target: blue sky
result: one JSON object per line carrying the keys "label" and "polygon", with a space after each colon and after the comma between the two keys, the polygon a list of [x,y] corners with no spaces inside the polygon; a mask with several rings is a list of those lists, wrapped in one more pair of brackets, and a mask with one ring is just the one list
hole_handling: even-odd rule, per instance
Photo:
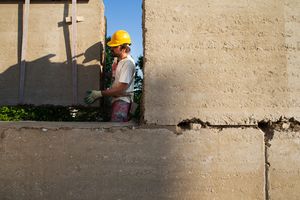
{"label": "blue sky", "polygon": [[107,19],[107,36],[111,36],[116,30],[122,29],[128,31],[131,37],[132,41],[132,49],[131,54],[137,62],[137,57],[143,54],[142,26],[142,0],[104,0],[105,8],[105,15]]}

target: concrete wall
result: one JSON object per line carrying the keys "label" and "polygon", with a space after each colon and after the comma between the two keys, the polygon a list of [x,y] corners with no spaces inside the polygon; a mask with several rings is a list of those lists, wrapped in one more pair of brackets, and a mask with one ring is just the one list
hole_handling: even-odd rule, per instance
{"label": "concrete wall", "polygon": [[300,56],[299,24],[300,2],[296,0],[279,1],[275,0],[260,1],[232,0],[219,1],[211,0],[192,0],[188,1],[180,0],[167,1],[155,0],[144,0],[144,13],[145,87],[144,105],[145,109],[144,118],[147,123],[170,125],[178,124],[181,120],[196,118],[214,124],[254,124],[263,119],[276,120],[281,116],[300,118],[300,86],[299,82],[300,70]]}
{"label": "concrete wall", "polygon": [[[101,123],[0,123],[0,197],[4,199],[169,199],[292,199],[300,199],[299,156],[300,145],[299,138],[300,127],[299,118],[300,111],[299,56],[299,16],[300,4],[297,0],[273,1],[228,1],[176,0],[172,1],[144,0],[145,83],[144,98],[144,119],[148,124],[169,125],[174,126],[139,126]],[[61,70],[69,82],[62,86],[62,76],[52,75],[51,86],[71,92],[70,64],[63,64],[69,55],[67,39],[62,39],[54,48],[55,57],[45,51],[48,47],[52,52],[52,43],[47,43],[48,38],[63,38],[66,31],[70,35],[69,28],[64,24],[60,27],[62,19],[53,17],[58,26],[50,28],[51,34],[40,35],[35,33],[47,23],[45,13],[39,13],[42,19],[31,22],[32,31],[30,41],[37,44],[35,48],[29,50],[32,68],[26,71],[36,75],[32,78],[36,88],[44,85],[44,75],[37,72],[65,67],[67,71]],[[14,17],[0,18],[1,25],[0,38],[5,50],[0,49],[1,66],[15,66],[8,69],[1,67],[0,82],[0,101],[10,102],[17,98],[17,93],[11,92],[18,89],[18,84],[7,87],[5,83],[18,81],[17,52],[19,27],[13,22],[20,20],[17,4],[0,4],[1,15]],[[93,45],[99,35],[94,30],[103,30],[98,23],[87,25],[90,20],[78,24],[80,29],[79,52],[84,53],[84,57],[78,57],[84,68],[85,75],[81,80],[89,79],[89,87],[97,86],[97,80],[90,79],[99,71],[99,61],[92,56],[96,52]],[[257,126],[232,126],[234,125],[256,124],[263,119],[276,121],[281,115],[294,118],[283,124],[277,122],[278,130],[267,124],[263,133]],[[184,120],[193,118],[215,125],[204,128],[197,124],[193,125],[187,122],[178,136],[174,125]],[[97,12],[89,4],[99,6],[97,2],[91,0],[87,3],[79,4],[79,15],[93,17]],[[69,11],[68,4],[56,3],[57,9],[47,8],[54,13],[61,11],[65,17]],[[34,95],[36,102],[45,89],[34,88],[37,92],[27,90],[26,97],[28,102]],[[31,12],[39,12],[38,7],[46,7],[46,4],[33,4]],[[70,92],[61,103],[72,101]],[[48,69],[42,68],[39,63],[49,63]],[[2,34],[8,39],[3,40]],[[42,47],[38,41],[43,41]]]}
{"label": "concrete wall", "polygon": [[[72,28],[71,24],[64,23],[65,17],[72,16],[72,5],[70,1],[52,1],[31,1],[30,8],[28,34],[28,44],[26,61],[25,94],[25,103],[38,105],[43,104],[68,105],[72,105],[72,66],[71,62]],[[87,1],[83,0],[78,2],[77,11],[77,16],[84,16],[84,21],[77,24],[78,31],[77,32],[78,39],[77,43],[78,67],[78,97],[79,103],[83,103],[83,99],[86,90],[99,88],[100,80],[99,81],[100,68],[102,59],[101,55],[105,38],[104,6],[101,0],[91,0]],[[22,26],[22,17],[23,3],[18,3],[18,1],[5,1],[0,3],[0,41],[1,45],[0,50],[0,105],[12,105],[18,103],[19,89],[19,64],[21,48]]]}
{"label": "concrete wall", "polygon": [[274,200],[285,199],[295,200],[300,199],[300,136],[300,130],[296,131],[291,131],[287,132],[281,131],[275,131],[273,140],[270,143],[271,145],[268,151],[268,161],[270,165],[269,170],[269,191],[270,199]]}
{"label": "concrete wall", "polygon": [[142,199],[149,200],[158,199],[162,200],[167,199],[228,199],[232,200],[249,199],[263,200],[265,196],[264,143],[263,132],[257,129],[205,129],[184,131],[182,135],[176,135],[173,131],[166,128],[118,127],[109,126],[109,124],[83,124],[78,123],[74,124],[66,123],[61,124],[49,123],[0,123],[0,195],[2,199],[94,199],[118,199],[135,200]]}
{"label": "concrete wall", "polygon": [[220,199],[224,200],[257,199],[300,199],[299,182],[300,124],[290,122],[278,124],[268,131],[252,127],[212,127],[202,128],[196,124],[185,129],[176,129],[171,126],[138,126],[132,123],[121,124],[113,123],[93,123],[9,122],[0,122],[0,198],[5,199],[125,199],[190,199]]}
{"label": "concrete wall", "polygon": [[[264,180],[264,192],[257,192],[258,196],[245,195],[240,197],[236,189],[232,189],[232,196],[227,196],[224,185],[229,185],[217,182],[218,187],[223,188],[219,196],[209,196],[208,199],[300,199],[300,169],[299,160],[300,144],[299,140],[300,122],[300,25],[300,1],[296,0],[237,1],[193,0],[188,1],[178,0],[169,1],[153,0],[144,0],[144,23],[144,119],[146,123],[160,125],[175,125],[179,123],[186,128],[194,127],[191,123],[199,123],[208,127],[221,128],[231,127],[233,132],[240,130],[241,125],[258,125],[265,133],[265,150],[260,152],[265,158],[265,173],[255,180]],[[227,149],[235,148],[235,153],[242,153],[246,161],[257,147],[253,145],[247,153],[234,144],[235,139],[222,138],[223,128],[216,137],[220,144],[226,144],[225,152],[218,155],[224,156]],[[212,141],[205,141],[205,136],[200,134],[204,147]],[[242,142],[248,144],[253,143],[245,138]],[[206,179],[203,184],[211,184],[210,180]],[[251,137],[251,133],[246,129],[246,135]],[[232,156],[232,162],[236,163],[236,157]],[[219,165],[227,165],[218,160]],[[213,146],[219,150],[220,145]],[[251,184],[252,180],[244,180]]]}

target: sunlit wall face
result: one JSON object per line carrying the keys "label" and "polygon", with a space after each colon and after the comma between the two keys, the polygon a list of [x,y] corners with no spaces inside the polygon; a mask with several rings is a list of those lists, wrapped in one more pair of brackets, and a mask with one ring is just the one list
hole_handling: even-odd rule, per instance
{"label": "sunlit wall face", "polygon": [[[234,124],[255,124],[262,120],[276,120],[283,116],[290,118],[300,119],[299,52],[298,48],[299,28],[296,16],[298,16],[300,5],[297,0],[291,0],[286,3],[281,1],[269,0],[263,2],[255,1],[217,1],[191,0],[187,2],[183,0],[164,1],[160,0],[144,0],[144,27],[144,52],[145,62],[144,73],[145,77],[144,86],[144,117],[146,122],[164,125],[177,124],[183,120],[197,118],[217,125]],[[163,94],[165,98],[156,98]]]}

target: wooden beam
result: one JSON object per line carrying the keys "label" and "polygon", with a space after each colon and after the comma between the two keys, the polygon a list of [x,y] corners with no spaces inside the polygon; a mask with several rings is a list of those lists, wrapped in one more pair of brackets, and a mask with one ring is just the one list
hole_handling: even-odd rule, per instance
{"label": "wooden beam", "polygon": [[77,105],[78,103],[78,87],[77,62],[77,22],[77,0],[72,0],[72,78],[73,96],[73,105]]}
{"label": "wooden beam", "polygon": [[23,18],[22,38],[22,44],[20,69],[20,73],[19,92],[19,104],[24,104],[24,93],[25,81],[26,63],[26,56],[28,33],[28,22],[29,16],[30,0],[25,0],[25,6],[23,10]]}

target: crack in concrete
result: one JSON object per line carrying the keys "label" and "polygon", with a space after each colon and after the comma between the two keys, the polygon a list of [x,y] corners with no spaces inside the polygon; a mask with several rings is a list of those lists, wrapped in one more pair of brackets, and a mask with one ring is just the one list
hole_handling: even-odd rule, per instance
{"label": "crack in concrete", "polygon": [[213,125],[209,123],[211,122],[205,122],[200,119],[194,118],[192,119],[190,119],[184,120],[177,125],[177,131],[179,131],[181,133],[187,130],[198,130],[202,128],[206,128],[217,129],[222,130],[228,128],[258,128],[258,126],[256,125]]}
{"label": "crack in concrete", "polygon": [[262,121],[258,123],[258,127],[264,132],[265,152],[265,199],[267,200],[271,199],[269,191],[270,189],[269,174],[269,170],[271,166],[271,164],[269,161],[269,156],[268,151],[270,147],[271,149],[271,145],[270,141],[273,139],[275,131],[282,132],[286,132],[290,131],[295,132],[300,130],[300,122],[296,120],[293,118],[286,118],[282,117],[277,121],[273,122],[269,120],[270,121]]}
{"label": "crack in concrete", "polygon": [[193,130],[203,128],[213,128],[221,130],[227,128],[254,128],[259,129],[264,132],[265,156],[265,199],[267,200],[271,199],[269,191],[270,189],[269,175],[269,171],[271,164],[269,161],[269,156],[268,151],[271,146],[270,141],[273,139],[275,131],[282,132],[300,132],[300,122],[292,118],[288,118],[282,117],[276,121],[261,121],[256,125],[212,125],[208,122],[205,122],[200,119],[195,118],[191,119],[184,120],[177,125],[177,132],[180,134],[187,130]]}
{"label": "crack in concrete", "polygon": [[205,122],[200,119],[194,118],[190,119],[188,119],[184,120],[179,123],[178,124],[177,126],[183,129],[193,129],[192,124],[198,124],[202,126],[200,127],[206,128],[212,125],[208,122]]}
{"label": "crack in concrete", "polygon": [[266,144],[265,147],[265,200],[269,200],[270,199],[269,188],[270,190],[269,175],[269,169],[271,165],[268,158],[269,158],[268,152],[268,148],[269,148]]}
{"label": "crack in concrete", "polygon": [[[258,123],[259,128],[260,128],[265,132],[266,130],[270,134],[274,133],[275,130],[279,132],[285,131],[292,132],[299,132],[300,130],[300,122],[296,120],[294,119],[296,118],[289,118],[281,117],[279,120],[275,121],[262,121]],[[272,136],[273,135],[268,135],[271,137],[270,139],[274,138],[270,136]]]}
{"label": "crack in concrete", "polygon": [[268,150],[271,146],[270,141],[273,139],[274,135],[274,125],[273,127],[274,122],[268,121],[269,122],[262,121],[258,123],[258,128],[259,126],[260,130],[264,132],[264,136],[265,150],[264,155],[265,153],[265,200],[269,200],[270,199],[269,188],[270,190],[269,175],[269,169],[271,165],[269,161],[269,157]]}
{"label": "crack in concrete", "polygon": [[195,118],[189,119],[184,120],[177,124],[177,127],[183,130],[193,130],[203,128],[211,128],[222,129],[220,130],[227,128],[255,128],[260,129],[265,133],[266,141],[272,140],[274,133],[275,129],[277,131],[300,131],[300,122],[296,120],[293,118],[289,118],[281,117],[279,120],[275,121],[261,121],[256,124],[252,125],[229,125],[231,124],[225,125],[213,125],[209,122],[205,122],[200,119]]}

